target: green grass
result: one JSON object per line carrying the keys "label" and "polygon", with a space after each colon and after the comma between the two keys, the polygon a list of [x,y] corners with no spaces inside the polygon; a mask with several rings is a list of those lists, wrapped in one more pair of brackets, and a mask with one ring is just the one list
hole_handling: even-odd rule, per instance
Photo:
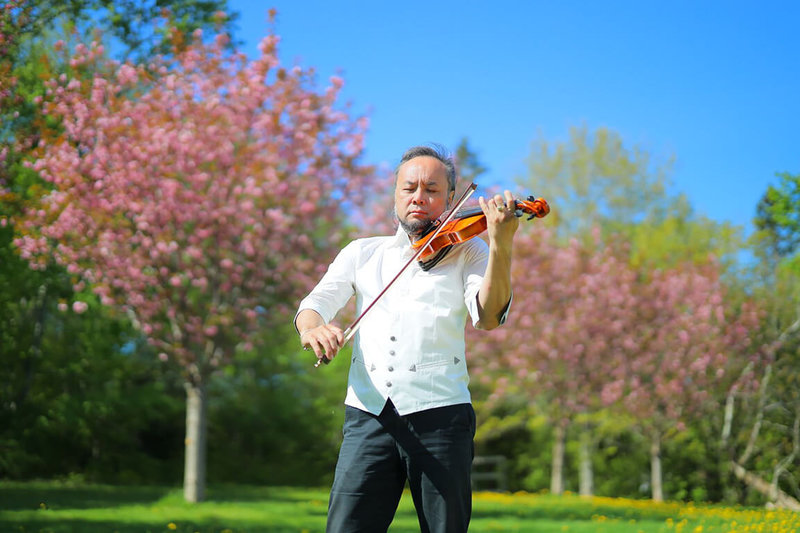
{"label": "green grass", "polygon": [[[180,489],[159,487],[125,487],[47,482],[14,483],[0,481],[0,532],[91,533],[178,532],[223,533],[257,532],[274,533],[315,533],[324,531],[328,490],[278,487],[219,486],[210,488],[206,503],[191,505],[184,502]],[[760,532],[789,533],[800,531],[800,513],[755,509],[607,498],[585,498],[569,495],[558,497],[546,495],[490,493],[475,493],[471,532],[594,533],[658,533]],[[415,512],[409,495],[405,493],[390,533],[409,533],[419,531]]]}

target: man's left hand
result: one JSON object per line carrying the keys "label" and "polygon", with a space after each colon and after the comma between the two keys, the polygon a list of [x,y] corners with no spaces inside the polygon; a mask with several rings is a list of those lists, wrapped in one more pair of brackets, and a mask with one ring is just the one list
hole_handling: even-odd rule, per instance
{"label": "man's left hand", "polygon": [[482,197],[479,198],[479,203],[487,221],[487,230],[490,246],[495,245],[503,249],[509,249],[512,245],[514,235],[519,225],[519,220],[515,213],[516,209],[516,202],[510,191],[505,190],[504,195],[496,194],[487,200]]}

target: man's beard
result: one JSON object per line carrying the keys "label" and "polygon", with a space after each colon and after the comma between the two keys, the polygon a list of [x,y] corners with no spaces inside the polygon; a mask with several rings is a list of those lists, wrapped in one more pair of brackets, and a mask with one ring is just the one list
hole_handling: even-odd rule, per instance
{"label": "man's beard", "polygon": [[402,229],[410,236],[415,237],[419,237],[426,234],[433,225],[435,221],[431,220],[416,220],[411,222],[400,220],[395,209],[395,215]]}

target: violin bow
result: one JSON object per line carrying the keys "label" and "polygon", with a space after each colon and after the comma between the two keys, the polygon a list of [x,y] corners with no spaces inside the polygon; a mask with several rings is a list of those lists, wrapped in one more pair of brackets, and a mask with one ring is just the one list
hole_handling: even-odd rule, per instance
{"label": "violin bow", "polygon": [[[422,246],[416,252],[374,299],[362,312],[347,328],[344,332],[344,340],[341,346],[342,348],[353,337],[360,327],[362,318],[367,314],[377,302],[413,262],[420,256],[427,246]],[[428,242],[432,242],[439,234],[447,223],[454,217],[456,213],[476,190],[477,186],[474,182],[467,187],[462,195],[443,221],[438,226],[434,232],[428,240]],[[319,367],[322,363],[327,364],[331,361],[323,355],[314,365],[315,368]]]}

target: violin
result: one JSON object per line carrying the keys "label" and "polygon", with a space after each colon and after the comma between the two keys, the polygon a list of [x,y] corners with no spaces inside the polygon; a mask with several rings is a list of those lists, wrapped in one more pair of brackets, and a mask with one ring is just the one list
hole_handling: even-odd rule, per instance
{"label": "violin", "polygon": [[[429,230],[412,244],[412,248],[418,251],[422,249],[418,256],[419,263],[423,270],[430,270],[445,254],[436,255],[442,251],[446,251],[450,246],[464,242],[477,236],[487,229],[486,217],[481,208],[478,206],[457,211],[456,213],[445,212],[434,222]],[[548,203],[542,198],[536,198],[530,196],[525,200],[515,200],[515,214],[518,218],[529,214],[527,220],[544,217],[551,211]],[[450,220],[443,225],[435,236],[434,232],[442,225],[441,221],[449,217]]]}

